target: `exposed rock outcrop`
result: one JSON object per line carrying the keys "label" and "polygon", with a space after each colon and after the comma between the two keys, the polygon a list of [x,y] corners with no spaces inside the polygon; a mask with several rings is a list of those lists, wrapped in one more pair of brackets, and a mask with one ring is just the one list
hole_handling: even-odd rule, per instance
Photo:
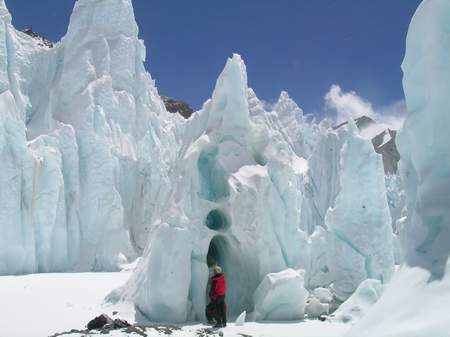
{"label": "exposed rock outcrop", "polygon": [[39,35],[33,31],[31,27],[28,27],[21,31],[24,33],[34,38],[39,46],[46,48],[53,48],[54,46],[53,42],[46,38]]}
{"label": "exposed rock outcrop", "polygon": [[178,113],[182,116],[187,119],[194,113],[194,110],[186,103],[182,101],[166,96],[161,96],[162,99],[165,105],[168,112],[173,113]]}

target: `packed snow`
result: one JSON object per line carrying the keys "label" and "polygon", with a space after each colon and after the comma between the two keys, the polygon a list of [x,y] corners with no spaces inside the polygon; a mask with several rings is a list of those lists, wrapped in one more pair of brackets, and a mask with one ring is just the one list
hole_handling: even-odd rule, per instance
{"label": "packed snow", "polygon": [[[131,323],[137,322],[150,326],[159,326],[150,323],[137,313],[131,303],[122,303],[118,305],[112,305],[104,301],[105,296],[114,289],[125,283],[131,272],[115,272],[110,273],[39,274],[24,276],[0,276],[0,297],[2,301],[0,308],[0,316],[3,323],[0,333],[1,337],[45,337],[74,330],[85,330],[88,322],[95,317],[103,313],[111,317],[124,319]],[[346,324],[315,321],[298,322],[289,323],[264,323],[246,322],[240,326],[230,322],[226,328],[222,329],[224,336],[233,337],[239,337],[243,335],[275,337],[281,336],[292,337],[300,335],[306,337],[341,337],[350,328]],[[197,323],[175,326],[178,330],[173,331],[172,336],[197,337],[207,326]],[[150,336],[165,336],[164,332],[160,332],[149,327],[146,332]],[[110,336],[130,336],[124,331],[114,331]],[[85,336],[87,333],[67,333],[62,336]]]}
{"label": "packed snow", "polygon": [[[83,330],[90,320],[101,313],[105,313],[113,317],[117,315],[124,319],[133,321],[135,316],[134,307],[130,304],[122,304],[114,307],[105,303],[104,299],[111,290],[124,284],[130,276],[130,272],[103,273],[41,274],[22,276],[0,276],[0,297],[2,301],[0,308],[0,315],[4,324],[0,332],[1,337],[47,337],[53,334],[78,329]],[[119,313],[113,315],[114,310]]]}

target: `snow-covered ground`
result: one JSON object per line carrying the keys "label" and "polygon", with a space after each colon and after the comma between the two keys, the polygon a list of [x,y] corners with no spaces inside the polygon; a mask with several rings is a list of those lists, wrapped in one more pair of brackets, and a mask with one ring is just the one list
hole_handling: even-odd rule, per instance
{"label": "snow-covered ground", "polygon": [[[112,317],[124,319],[133,324],[136,320],[133,304],[122,303],[118,305],[112,305],[104,303],[104,297],[111,291],[124,284],[130,275],[129,271],[120,273],[90,273],[68,274],[40,274],[24,276],[8,276],[0,277],[0,318],[1,324],[0,337],[42,337],[76,329],[83,330],[88,321],[97,315],[105,313]],[[227,328],[221,330],[225,336],[281,337],[297,336],[308,337],[341,337],[349,330],[350,325],[316,321],[292,323],[247,323],[243,326],[236,326],[231,322]],[[172,332],[172,337],[185,336],[199,336],[206,327],[200,324],[186,326]],[[149,336],[164,336],[164,332],[149,328],[146,332]],[[117,331],[110,335],[115,336],[139,335]],[[74,333],[68,336],[77,337],[86,335]]]}
{"label": "snow-covered ground", "polygon": [[134,310],[132,305],[127,306],[123,304],[119,307],[104,305],[104,297],[113,289],[122,285],[129,277],[129,273],[77,273],[72,274],[38,274],[23,276],[0,276],[0,316],[3,323],[0,332],[0,337],[35,337],[48,336],[58,332],[84,328],[85,324],[95,316],[103,312],[110,315],[115,311],[120,311],[117,315],[127,319],[134,319]]}

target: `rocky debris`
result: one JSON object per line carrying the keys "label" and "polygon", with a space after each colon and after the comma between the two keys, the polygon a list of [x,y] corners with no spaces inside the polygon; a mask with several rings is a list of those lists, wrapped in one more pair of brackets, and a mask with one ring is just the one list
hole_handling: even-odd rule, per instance
{"label": "rocky debris", "polygon": [[[95,335],[109,335],[112,331],[116,330],[120,330],[124,335],[129,336],[127,335],[136,336],[135,335],[144,337],[153,336],[155,331],[160,335],[164,335],[168,336],[172,335],[176,331],[182,330],[181,328],[176,326],[168,325],[152,325],[148,326],[140,325],[131,325],[127,323],[129,325],[124,327],[120,327],[113,329],[107,325],[100,329],[87,330],[79,330],[73,329],[69,331],[64,332],[55,334],[49,337],[58,337],[74,335],[90,336]],[[198,335],[201,330],[198,330],[197,333]],[[102,315],[98,317],[104,316],[109,317],[106,315]]]}
{"label": "rocky debris", "polygon": [[[212,328],[204,328],[206,329],[201,329],[197,331],[196,332],[197,337],[221,337],[223,336],[223,332],[219,330]],[[251,337],[250,335],[249,337]]]}
{"label": "rocky debris", "polygon": [[71,330],[66,332],[58,333],[54,334],[48,337],[54,337],[67,336],[77,334],[84,335],[90,332],[88,331],[90,330],[81,330],[73,329]]}
{"label": "rocky debris", "polygon": [[173,113],[178,113],[182,116],[187,119],[194,113],[194,110],[186,103],[182,101],[166,96],[161,96],[162,99],[165,105],[168,112]]}
{"label": "rocky debris", "polygon": [[108,315],[104,314],[98,316],[93,319],[87,324],[87,328],[88,330],[101,329],[106,325],[108,324],[112,324],[114,322],[113,321]]}
{"label": "rocky debris", "polygon": [[21,31],[35,39],[38,45],[45,48],[53,48],[54,46],[53,42],[39,35],[33,31],[31,27],[29,27]]}
{"label": "rocky debris", "polygon": [[87,324],[87,328],[89,331],[92,330],[102,330],[102,332],[108,332],[112,330],[121,329],[126,328],[132,326],[127,321],[119,319],[114,319],[114,320],[107,315],[105,314],[101,314],[103,315],[98,316],[92,320]]}

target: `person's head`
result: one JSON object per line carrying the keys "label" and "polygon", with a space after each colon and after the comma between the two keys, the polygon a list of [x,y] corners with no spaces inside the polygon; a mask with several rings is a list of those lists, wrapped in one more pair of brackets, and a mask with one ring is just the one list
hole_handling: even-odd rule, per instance
{"label": "person's head", "polygon": [[214,267],[214,273],[215,275],[222,274],[222,272],[223,272],[221,267],[217,265],[215,266]]}

